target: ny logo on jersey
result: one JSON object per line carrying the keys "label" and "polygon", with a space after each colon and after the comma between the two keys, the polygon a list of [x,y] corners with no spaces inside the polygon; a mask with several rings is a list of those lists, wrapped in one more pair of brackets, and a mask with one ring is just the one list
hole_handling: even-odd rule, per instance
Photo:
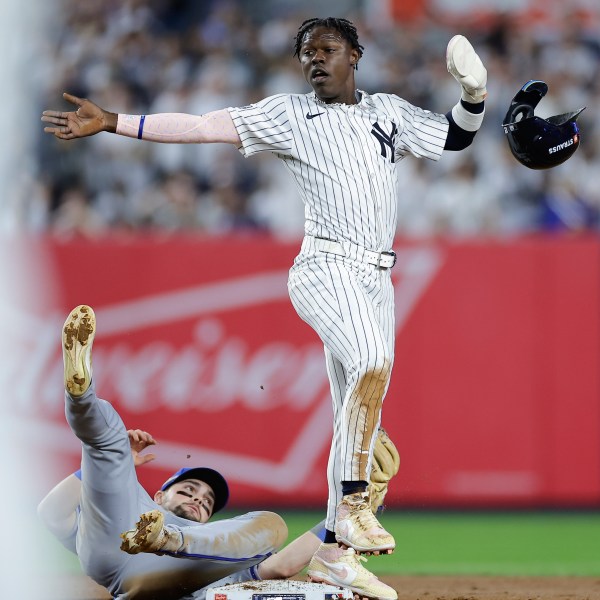
{"label": "ny logo on jersey", "polygon": [[392,130],[388,135],[377,122],[374,122],[371,132],[376,138],[379,141],[381,149],[381,154],[384,158],[388,158],[387,151],[390,150],[390,160],[393,164],[395,161],[395,156],[394,139],[397,133],[397,129],[396,124],[392,122]]}

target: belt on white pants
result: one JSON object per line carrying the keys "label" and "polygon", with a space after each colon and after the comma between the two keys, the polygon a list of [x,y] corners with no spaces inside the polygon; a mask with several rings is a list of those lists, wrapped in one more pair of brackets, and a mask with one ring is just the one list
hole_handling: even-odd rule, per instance
{"label": "belt on white pants", "polygon": [[383,269],[390,269],[395,265],[397,257],[395,251],[383,251],[381,252],[369,250],[350,242],[343,243],[328,239],[311,236],[305,236],[311,238],[313,247],[320,251],[359,260]]}

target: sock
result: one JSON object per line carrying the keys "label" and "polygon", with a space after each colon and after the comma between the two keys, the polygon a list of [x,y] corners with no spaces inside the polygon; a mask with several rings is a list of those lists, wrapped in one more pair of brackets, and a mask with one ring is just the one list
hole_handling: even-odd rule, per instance
{"label": "sock", "polygon": [[366,481],[342,481],[342,491],[344,496],[347,495],[357,493],[361,493],[366,491],[368,485]]}
{"label": "sock", "polygon": [[334,532],[327,529],[325,529],[325,536],[323,542],[327,544],[334,543],[336,543],[335,533]]}

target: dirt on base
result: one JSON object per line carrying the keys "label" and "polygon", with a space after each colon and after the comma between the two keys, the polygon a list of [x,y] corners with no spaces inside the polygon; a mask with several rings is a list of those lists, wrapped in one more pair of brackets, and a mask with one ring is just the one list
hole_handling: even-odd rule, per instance
{"label": "dirt on base", "polygon": [[[397,590],[399,600],[600,600],[600,577],[495,577],[473,576],[381,576],[382,580]],[[49,594],[44,600],[107,600],[111,597],[99,586],[84,576],[73,576],[66,580],[63,578],[48,590]]]}

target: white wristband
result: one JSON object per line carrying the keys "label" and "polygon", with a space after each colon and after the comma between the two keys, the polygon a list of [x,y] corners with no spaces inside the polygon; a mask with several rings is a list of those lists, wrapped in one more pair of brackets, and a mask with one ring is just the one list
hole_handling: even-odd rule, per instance
{"label": "white wristband", "polygon": [[453,119],[458,126],[463,129],[471,132],[476,131],[480,128],[484,118],[485,110],[480,113],[475,114],[468,111],[463,107],[460,101],[453,107],[451,112]]}

